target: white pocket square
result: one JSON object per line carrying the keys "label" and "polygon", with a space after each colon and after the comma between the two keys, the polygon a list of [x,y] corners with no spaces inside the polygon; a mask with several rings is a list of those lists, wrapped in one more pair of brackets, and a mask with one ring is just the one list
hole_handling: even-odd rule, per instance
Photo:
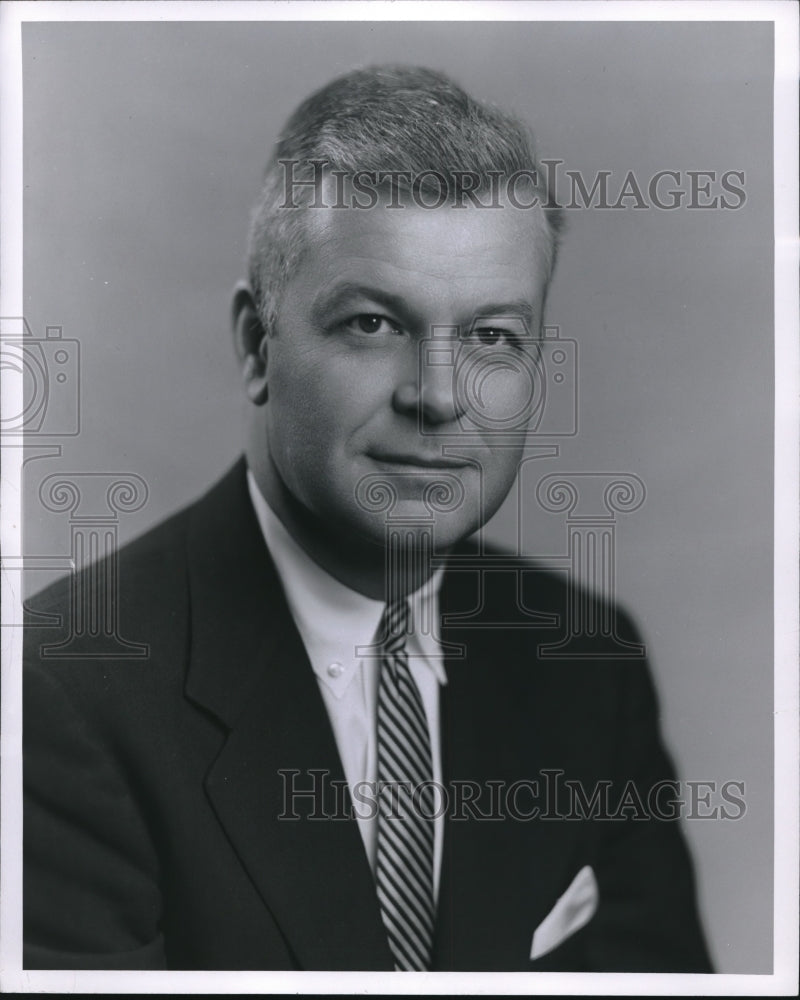
{"label": "white pocket square", "polygon": [[597,882],[591,866],[586,865],[579,871],[567,889],[557,901],[554,907],[534,932],[531,946],[530,959],[535,960],[553,950],[567,938],[587,924],[596,911],[599,900],[599,892]]}

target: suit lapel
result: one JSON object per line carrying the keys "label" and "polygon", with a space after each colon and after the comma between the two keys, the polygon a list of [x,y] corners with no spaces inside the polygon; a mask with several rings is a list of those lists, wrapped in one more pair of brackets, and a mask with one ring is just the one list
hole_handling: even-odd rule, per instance
{"label": "suit lapel", "polygon": [[[186,695],[224,723],[229,735],[206,778],[206,792],[229,840],[281,930],[300,969],[391,969],[393,965],[381,920],[372,877],[355,820],[346,817],[345,778],[322,698],[251,506],[242,462],[196,509],[188,543],[192,618],[190,667]],[[296,793],[315,788],[316,797]],[[309,813],[340,818],[308,818]]]}

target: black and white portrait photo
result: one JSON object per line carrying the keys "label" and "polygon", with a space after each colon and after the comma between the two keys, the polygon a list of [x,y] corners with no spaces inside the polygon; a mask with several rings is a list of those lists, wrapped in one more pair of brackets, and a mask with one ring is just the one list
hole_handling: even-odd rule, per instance
{"label": "black and white portrait photo", "polygon": [[2,349],[3,748],[0,985],[11,992],[194,992],[796,994],[798,926],[797,591],[797,7],[778,3],[269,3],[6,3],[3,14]]}

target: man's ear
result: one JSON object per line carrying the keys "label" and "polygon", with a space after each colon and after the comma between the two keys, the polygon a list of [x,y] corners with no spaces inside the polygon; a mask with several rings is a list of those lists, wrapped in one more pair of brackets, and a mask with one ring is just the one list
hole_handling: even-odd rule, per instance
{"label": "man's ear", "polygon": [[236,353],[240,363],[247,396],[255,405],[262,405],[268,399],[267,369],[268,337],[260,319],[251,288],[246,281],[239,281],[235,287],[232,303],[232,321]]}

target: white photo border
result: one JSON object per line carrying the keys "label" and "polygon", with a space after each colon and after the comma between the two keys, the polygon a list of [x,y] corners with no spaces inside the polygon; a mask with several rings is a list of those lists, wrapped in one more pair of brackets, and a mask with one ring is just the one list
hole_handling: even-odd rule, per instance
{"label": "white photo border", "polygon": [[[772,975],[597,974],[561,973],[412,973],[399,977],[384,973],[260,972],[180,972],[22,971],[21,890],[22,781],[21,776],[21,594],[14,559],[3,562],[1,851],[0,856],[0,988],[3,992],[164,993],[340,993],[624,995],[796,995],[798,984],[798,675],[798,403],[800,380],[798,261],[798,8],[791,0],[712,2],[624,2],[504,2],[376,2],[321,0],[314,2],[150,2],[12,2],[0,7],[2,82],[0,217],[3,245],[0,260],[0,316],[22,316],[22,24],[45,21],[248,21],[352,20],[467,21],[767,21],[775,25],[774,134],[775,257],[775,467],[774,500],[775,777],[774,962]],[[3,553],[20,552],[22,448],[3,447],[0,539]],[[18,413],[22,382],[14,372],[2,371],[2,412]]]}

